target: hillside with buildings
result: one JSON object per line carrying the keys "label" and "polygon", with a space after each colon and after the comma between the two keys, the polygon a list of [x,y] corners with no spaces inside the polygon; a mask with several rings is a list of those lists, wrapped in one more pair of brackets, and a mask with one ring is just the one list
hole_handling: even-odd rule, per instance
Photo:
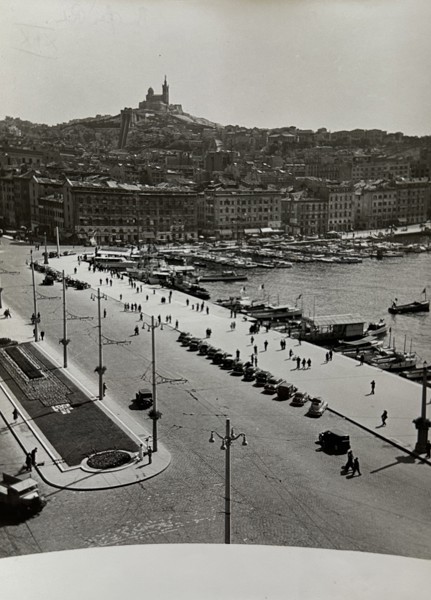
{"label": "hillside with buildings", "polygon": [[165,77],[160,95],[150,87],[145,97],[135,108],[124,108],[116,115],[99,115],[50,126],[8,117],[0,122],[0,226],[35,238],[43,232],[50,236],[58,226],[63,239],[87,241],[96,235],[102,243],[132,243],[140,239],[160,242],[194,240],[201,238],[244,238],[261,233],[281,232],[291,235],[321,235],[329,231],[342,231],[425,222],[430,216],[431,137],[409,137],[400,132],[356,129],[352,131],[304,130],[289,126],[269,130],[219,124],[185,113],[181,105],[169,103],[169,86]]}

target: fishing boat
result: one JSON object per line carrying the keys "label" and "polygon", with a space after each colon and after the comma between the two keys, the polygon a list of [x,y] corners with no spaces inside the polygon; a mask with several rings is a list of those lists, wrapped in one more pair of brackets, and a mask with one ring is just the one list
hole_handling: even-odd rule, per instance
{"label": "fishing boat", "polygon": [[287,305],[273,305],[269,304],[259,308],[255,307],[249,307],[243,311],[248,315],[260,321],[280,321],[289,320],[295,318],[300,318],[302,315],[302,309],[295,306]]}
{"label": "fishing boat", "polygon": [[423,301],[416,301],[406,304],[400,305],[396,304],[395,300],[392,306],[388,308],[388,312],[392,314],[400,314],[422,312],[429,312],[429,305],[430,303],[428,299]]}
{"label": "fishing boat", "polygon": [[381,336],[386,335],[388,328],[386,323],[383,318],[376,322],[370,322],[366,331],[365,334],[367,336],[369,335],[377,337]]}

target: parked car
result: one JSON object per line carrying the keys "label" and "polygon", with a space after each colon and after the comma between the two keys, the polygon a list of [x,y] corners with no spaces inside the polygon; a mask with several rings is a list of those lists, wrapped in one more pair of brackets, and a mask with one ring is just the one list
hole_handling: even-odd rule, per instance
{"label": "parked car", "polygon": [[207,356],[209,359],[213,359],[214,355],[219,351],[221,351],[221,349],[210,346],[207,351]]}
{"label": "parked car", "polygon": [[295,406],[303,406],[310,400],[310,396],[308,394],[304,392],[297,391],[293,394],[290,405]]}
{"label": "parked car", "polygon": [[211,346],[207,341],[203,341],[199,344],[198,353],[201,355],[206,355],[208,351]]}
{"label": "parked car", "polygon": [[278,386],[277,391],[277,398],[280,400],[286,400],[290,398],[297,390],[296,386],[285,381],[284,381]]}
{"label": "parked car", "polygon": [[256,369],[256,368],[250,365],[251,366],[247,366],[244,370],[243,380],[246,381],[252,381],[255,379]]}
{"label": "parked car", "polygon": [[331,453],[345,454],[350,448],[350,439],[349,435],[340,430],[332,429],[323,432],[319,434],[319,438],[318,442],[321,446],[324,451]]}
{"label": "parked car", "polygon": [[319,397],[317,397],[312,399],[308,410],[307,413],[308,416],[317,417],[321,416],[325,411],[328,406],[328,402]]}
{"label": "parked car", "polygon": [[238,360],[237,360],[233,366],[233,369],[232,374],[237,376],[245,374],[244,373],[244,364],[242,361]]}
{"label": "parked car", "polygon": [[148,388],[142,388],[136,393],[135,400],[137,406],[141,408],[149,408],[153,403],[153,397],[152,392],[153,391]]}
{"label": "parked car", "polygon": [[276,393],[278,388],[284,380],[281,378],[274,377],[270,377],[267,381],[264,386],[264,391],[269,394],[274,394]]}
{"label": "parked car", "polygon": [[197,351],[201,342],[202,341],[198,338],[191,338],[188,345],[189,345],[189,349],[192,351]]}
{"label": "parked car", "polygon": [[181,343],[182,346],[188,346],[190,342],[193,337],[192,334],[189,333],[184,335],[180,343]]}
{"label": "parked car", "polygon": [[261,370],[256,371],[255,380],[255,385],[259,387],[263,387],[265,385],[269,378],[273,377],[272,376],[270,372]]}
{"label": "parked car", "polygon": [[222,358],[221,367],[221,368],[225,370],[229,370],[233,369],[236,360],[232,355],[228,354]]}
{"label": "parked car", "polygon": [[191,336],[192,335],[188,332],[181,332],[178,337],[177,340],[178,342],[182,342],[185,337],[187,336]]}
{"label": "parked car", "polygon": [[230,354],[226,352],[221,349],[220,349],[218,350],[217,350],[212,359],[214,364],[216,364],[221,365],[224,358],[231,356]]}

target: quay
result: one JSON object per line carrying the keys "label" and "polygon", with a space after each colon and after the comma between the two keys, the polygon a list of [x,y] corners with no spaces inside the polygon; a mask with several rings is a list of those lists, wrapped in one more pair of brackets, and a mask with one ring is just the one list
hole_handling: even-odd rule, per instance
{"label": "quay", "polygon": [[[88,263],[78,259],[78,253],[49,259],[49,267],[90,284],[91,288],[76,293],[88,296],[97,288],[111,300],[115,300],[120,307],[126,303],[139,303],[147,321],[149,316],[160,317],[162,327],[173,329],[178,320],[178,332],[185,331],[204,339],[208,328],[212,331],[210,344],[234,355],[239,349],[241,359],[247,362],[257,345],[258,367],[286,380],[312,396],[320,396],[329,403],[329,410],[410,454],[414,451],[417,435],[413,420],[420,416],[422,389],[421,385],[336,353],[330,361],[326,361],[327,350],[304,341],[300,342],[274,330],[262,328],[251,343],[249,328],[252,321],[239,314],[235,317],[230,310],[210,302],[203,302],[205,309],[197,310],[202,301],[179,291],[173,291],[169,302],[169,290],[156,285],[147,285],[139,282],[139,292],[130,286],[127,276],[122,279],[115,277],[106,284],[106,277],[110,278],[109,272],[89,270]],[[169,452],[163,447],[154,456],[153,464],[142,471],[139,464],[113,475],[105,474],[90,477],[94,483],[80,483],[83,472],[61,471],[52,461],[52,449],[47,441],[47,468],[40,467],[42,476],[55,485],[71,486],[75,489],[87,489],[128,484],[153,475],[165,469],[170,461]],[[101,408],[134,433],[137,439],[145,439],[150,434],[123,410],[108,393]],[[2,320],[2,337],[10,337],[20,342],[31,340],[31,331],[25,321],[15,318]],[[67,371],[93,398],[97,397],[97,376],[90,380],[70,366]],[[54,362],[61,364],[61,353],[59,347],[43,344]],[[2,392],[0,396],[0,410],[6,415],[12,412],[7,406],[11,399]],[[311,360],[311,368],[296,369],[297,356]],[[388,414],[387,424],[383,427],[380,417],[385,409]],[[215,367],[207,362],[208,378]],[[286,346],[283,351],[280,346],[280,339],[285,339]],[[238,386],[251,385],[237,378]],[[38,286],[44,277],[36,272]],[[371,381],[375,381],[375,394],[371,393]],[[190,357],[184,348],[184,361]],[[58,291],[59,283],[50,288]],[[37,253],[35,259],[42,263]],[[289,360],[289,350],[294,356]],[[267,397],[269,409],[271,397]]]}

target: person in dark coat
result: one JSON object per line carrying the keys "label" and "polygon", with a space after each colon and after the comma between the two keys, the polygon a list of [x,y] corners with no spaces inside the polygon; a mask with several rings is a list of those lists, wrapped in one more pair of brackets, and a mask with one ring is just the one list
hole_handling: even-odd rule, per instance
{"label": "person in dark coat", "polygon": [[347,454],[347,461],[344,467],[344,469],[347,473],[351,468],[353,471],[354,463],[354,459],[352,450],[349,450]]}
{"label": "person in dark coat", "polygon": [[386,426],[386,421],[388,417],[388,414],[386,410],[384,410],[381,416],[382,426]]}
{"label": "person in dark coat", "polygon": [[361,475],[359,461],[357,457],[356,457],[353,462],[352,478],[357,473],[360,477]]}

